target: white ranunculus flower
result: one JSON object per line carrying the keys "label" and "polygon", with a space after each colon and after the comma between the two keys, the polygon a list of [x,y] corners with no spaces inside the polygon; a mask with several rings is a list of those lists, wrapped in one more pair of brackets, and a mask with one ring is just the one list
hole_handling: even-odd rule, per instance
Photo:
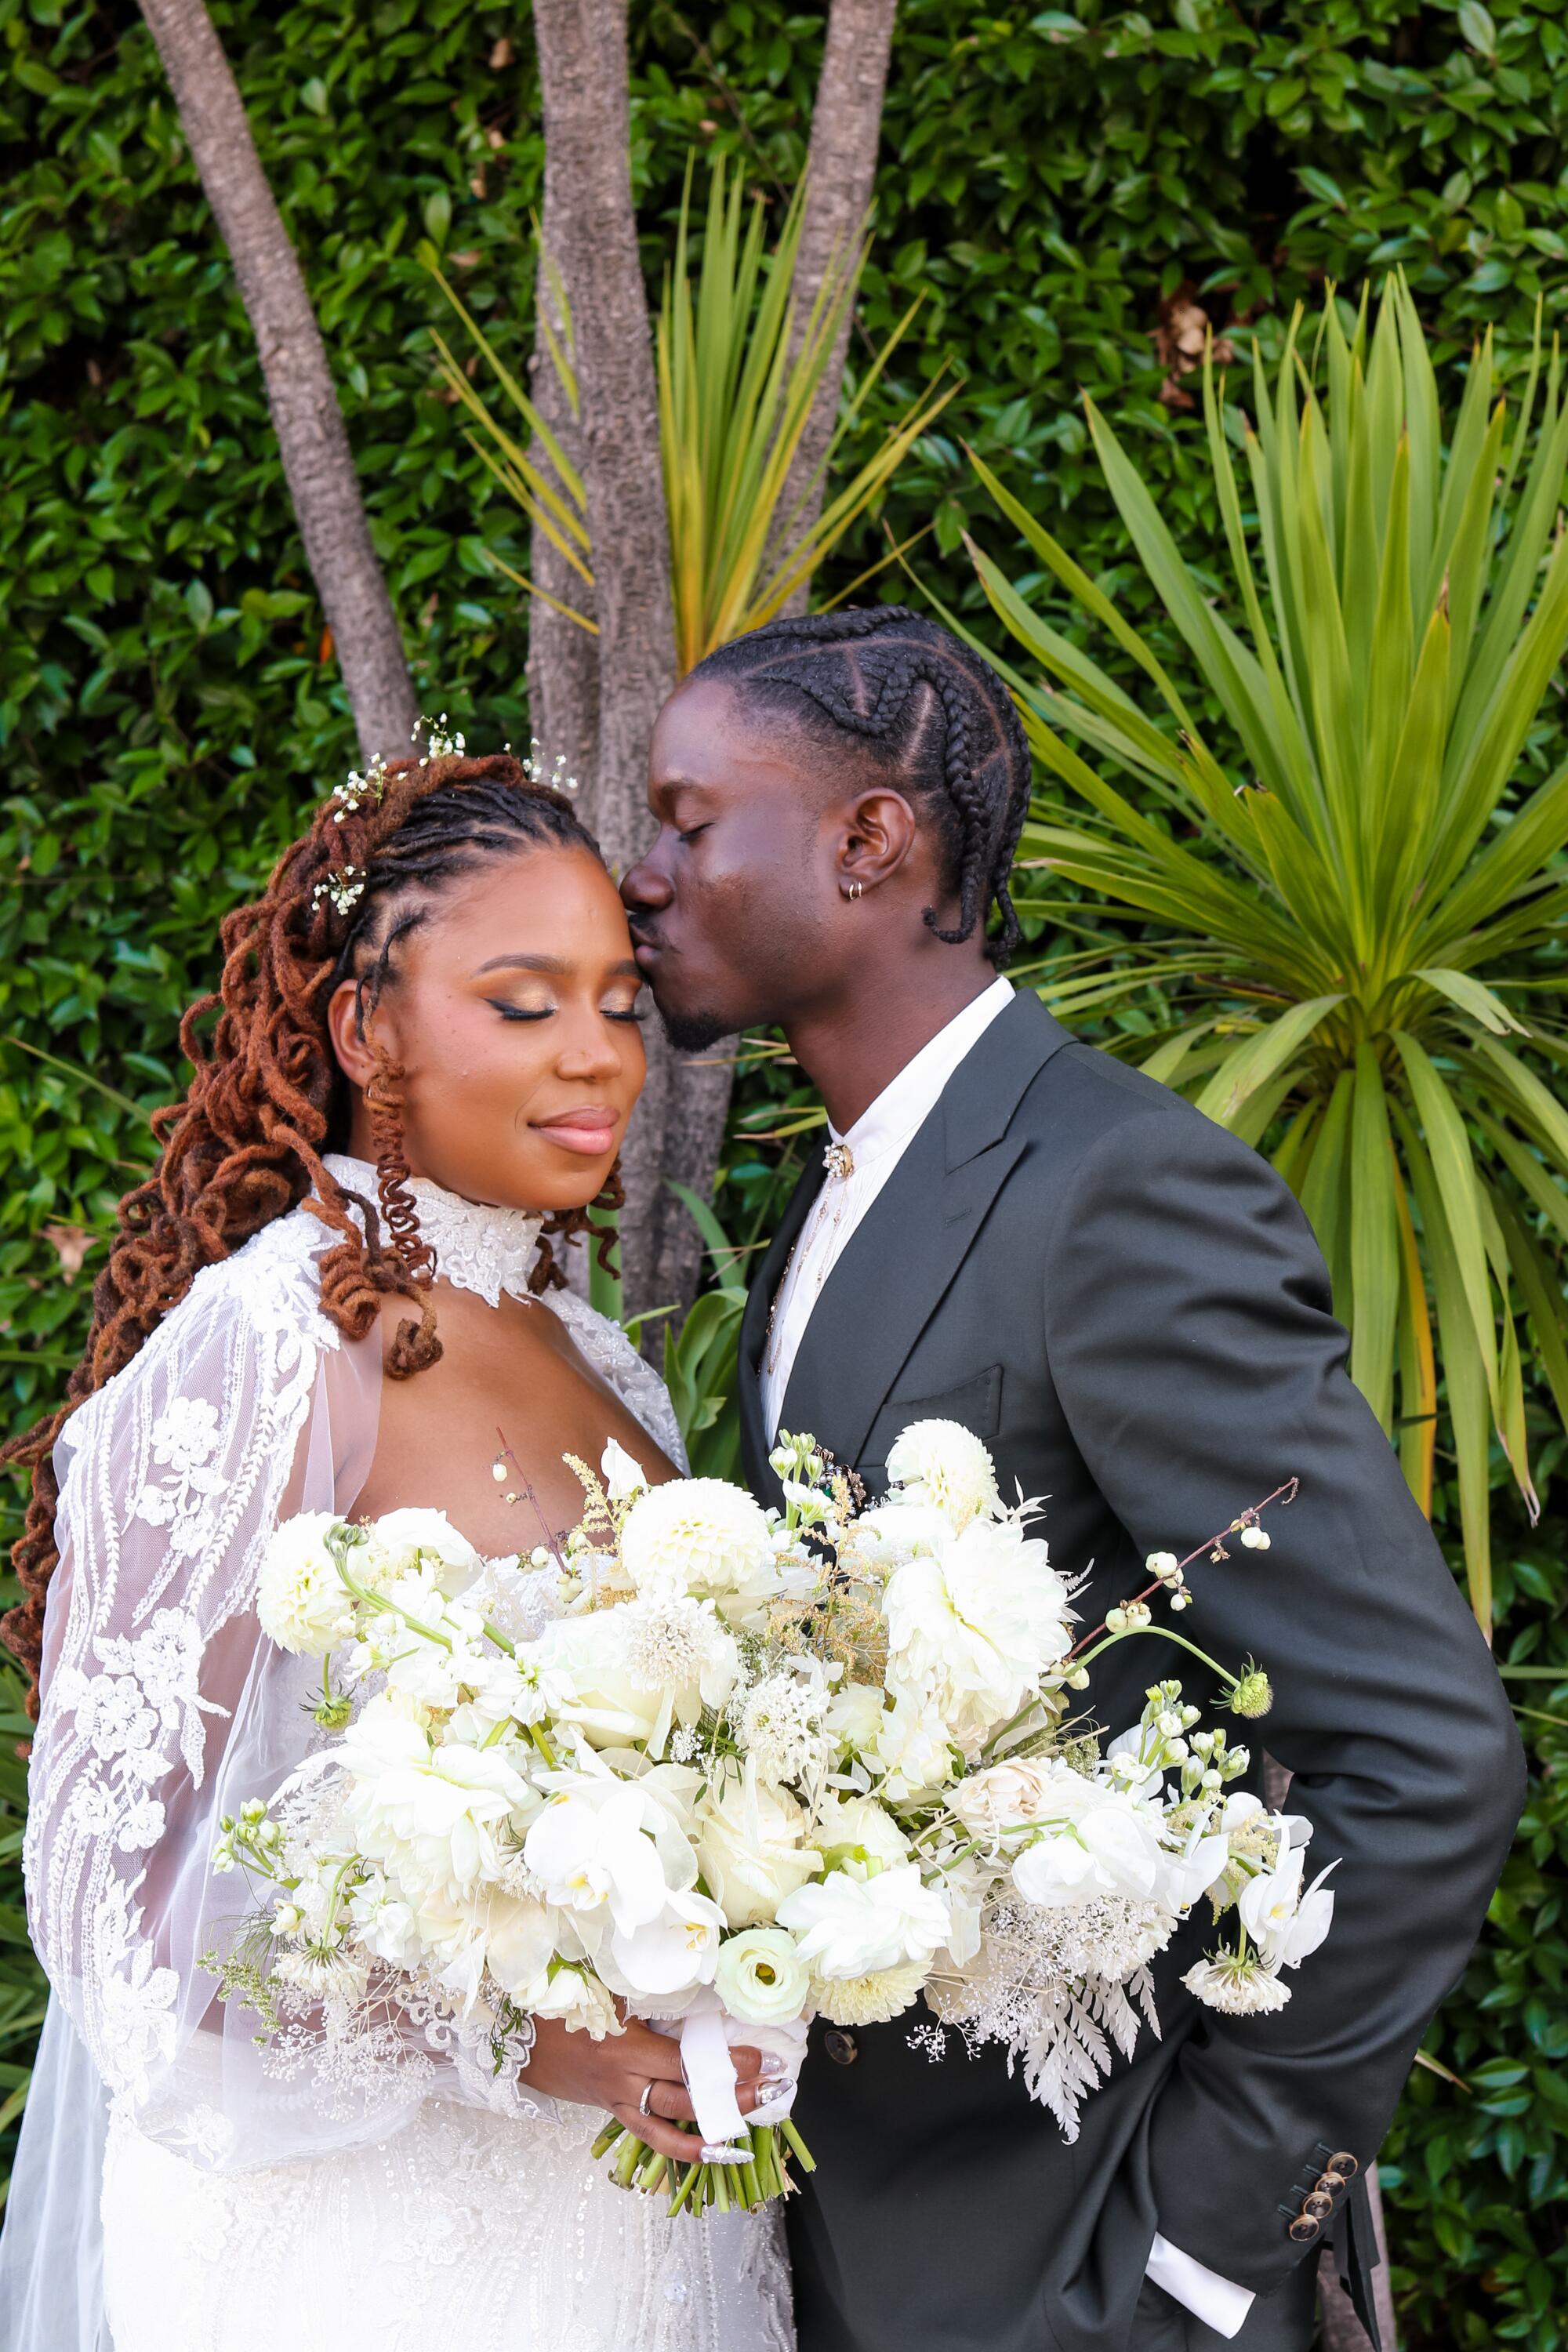
{"label": "white ranunculus flower", "polygon": [[649,1488],[633,1504],[623,1527],[620,1548],[622,1567],[638,1591],[676,1591],[698,1599],[714,1598],[725,1616],[740,1622],[772,1596],[777,1587],[770,1528],[762,1507],[743,1489],[720,1479],[689,1477]]}
{"label": "white ranunculus flower", "polygon": [[882,1714],[869,1757],[885,1777],[887,1794],[898,1800],[942,1788],[952,1779],[955,1768],[952,1733],[933,1699],[920,1692],[898,1691],[892,1707]]}
{"label": "white ranunculus flower", "polygon": [[918,1557],[895,1570],[882,1598],[889,1642],[889,1686],[929,1691],[959,1743],[972,1751],[996,1725],[1012,1717],[1037,1692],[1043,1675],[1070,1648],[1068,1601],[1063,1583],[1049,1568],[1045,1541],[1026,1537],[1016,1517],[998,1521],[974,1517],[938,1558]]}
{"label": "white ranunculus flower", "polygon": [[257,1606],[261,1631],[282,1649],[295,1654],[323,1658],[352,1632],[353,1604],[325,1541],[328,1531],[340,1524],[337,1515],[329,1512],[300,1513],[279,1523],[268,1542],[259,1570]]}
{"label": "white ranunculus flower", "polygon": [[715,1980],[715,1990],[730,2015],[746,2023],[772,2024],[799,2016],[811,1989],[811,1974],[790,1934],[776,1927],[753,1927],[731,1937],[721,1948]]}
{"label": "white ranunculus flower", "polygon": [[826,1980],[857,1978],[917,1962],[925,1965],[948,1939],[950,1923],[947,1906],[939,1895],[922,1885],[917,1864],[903,1862],[866,1879],[837,1870],[818,1883],[801,1887],[779,1906],[778,1923],[795,1935],[803,1958],[811,1964],[815,1977]]}
{"label": "white ranunculus flower", "polygon": [[932,1418],[911,1423],[901,1432],[889,1452],[886,1467],[889,1487],[900,1501],[929,1505],[940,1510],[956,1533],[976,1517],[997,1509],[999,1502],[994,1463],[984,1443],[956,1421]]}
{"label": "white ranunculus flower", "polygon": [[645,1802],[636,1787],[613,1783],[601,1798],[591,1789],[562,1790],[550,1799],[529,1831],[523,1848],[526,1865],[534,1874],[547,1902],[575,1913],[606,1912],[618,1932],[630,1933],[660,1916],[669,1893],[658,1852],[644,1828]]}
{"label": "white ranunculus flower", "polygon": [[647,1488],[647,1481],[642,1466],[612,1437],[604,1450],[600,1467],[607,1498],[613,1504],[627,1501]]}
{"label": "white ranunculus flower", "polygon": [[771,1923],[780,1904],[820,1869],[820,1855],[804,1842],[807,1826],[805,1811],[787,1792],[766,1785],[750,1768],[710,1786],[696,1806],[697,1860],[700,1872],[733,1929]]}
{"label": "white ranunculus flower", "polygon": [[501,1861],[501,1834],[527,1816],[538,1800],[510,1753],[499,1748],[485,1749],[457,1742],[433,1746],[426,1732],[377,1696],[346,1733],[335,1758],[350,1779],[342,1807],[367,1857],[380,1863],[405,1891],[440,1890],[456,1899],[468,1895],[480,1878],[494,1876]]}
{"label": "white ranunculus flower", "polygon": [[1071,1906],[1109,1895],[1146,1901],[1156,1894],[1166,1861],[1162,1842],[1162,1814],[1124,1790],[1085,1777],[1058,1761],[1050,1768],[1050,1787],[1043,1793],[1037,1817],[1045,1833],[1016,1854],[1012,1869],[1013,1884],[1025,1899],[1046,1907]]}
{"label": "white ranunculus flower", "polygon": [[886,1865],[907,1859],[910,1843],[883,1806],[871,1798],[838,1795],[825,1808],[815,1832],[816,1845],[833,1859],[834,1867],[842,1867],[845,1849],[853,1859]]}
{"label": "white ranunculus flower", "polygon": [[483,1571],[484,1559],[440,1510],[406,1507],[384,1514],[369,1525],[369,1541],[353,1565],[363,1582],[379,1586],[388,1580],[426,1570],[446,1595],[457,1596]]}
{"label": "white ranunculus flower", "polygon": [[838,1747],[859,1752],[869,1747],[876,1739],[886,1705],[886,1695],[881,1685],[850,1683],[833,1692],[824,1714],[824,1729]]}

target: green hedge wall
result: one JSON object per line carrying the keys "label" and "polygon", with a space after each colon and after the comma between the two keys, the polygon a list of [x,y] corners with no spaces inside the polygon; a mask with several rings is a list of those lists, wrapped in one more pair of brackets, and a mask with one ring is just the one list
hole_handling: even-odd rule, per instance
{"label": "green hedge wall", "polygon": [[[0,1368],[14,1428],[53,1395],[73,1354],[111,1204],[145,1157],[144,1109],[177,1087],[176,1013],[210,976],[215,926],[353,755],[352,731],[274,454],[251,340],[144,27],[125,1],[0,0]],[[876,252],[862,312],[870,337],[923,296],[906,370],[877,413],[947,363],[963,389],[888,502],[898,535],[936,518],[918,561],[936,593],[973,609],[960,531],[1003,542],[969,486],[961,441],[975,443],[1132,607],[1141,594],[1088,458],[1079,394],[1106,404],[1195,551],[1216,540],[1191,424],[1159,396],[1170,365],[1161,337],[1195,299],[1220,326],[1272,339],[1295,299],[1403,265],[1456,368],[1483,323],[1517,362],[1542,299],[1550,329],[1568,299],[1568,9],[1562,0],[1415,6],[1414,0],[1186,0],[989,15],[959,0],[903,0],[885,122]],[[363,7],[236,0],[215,10],[321,316],[373,520],[424,693],[488,743],[521,729],[526,614],[485,562],[486,545],[519,562],[518,534],[435,384],[427,332],[445,309],[416,256],[428,238],[512,358],[528,350],[531,235],[542,162],[527,10],[438,0],[381,0]],[[1390,2144],[1386,2169],[1405,2341],[1416,2347],[1568,2344],[1568,2095],[1563,2090],[1568,1667],[1562,1531],[1521,1528],[1499,1475],[1500,1650],[1551,1672],[1517,1684],[1538,1769],[1531,1811],[1483,1947],[1430,2042],[1465,2087],[1417,2073]],[[677,8],[634,0],[634,160],[652,281],[691,143],[738,152],[765,194],[799,170],[820,54],[821,16],[760,0]],[[16,1940],[16,1780],[0,1779],[0,2129],[25,2064],[30,1990]],[[731,1216],[766,1221],[779,1163],[737,1137],[724,1194]],[[847,581],[880,543],[872,529],[842,559]]]}

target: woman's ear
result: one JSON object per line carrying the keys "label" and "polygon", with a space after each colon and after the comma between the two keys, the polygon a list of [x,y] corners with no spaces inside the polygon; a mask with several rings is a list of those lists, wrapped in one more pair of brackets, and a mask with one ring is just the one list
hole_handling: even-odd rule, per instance
{"label": "woman's ear", "polygon": [[857,897],[890,878],[905,865],[916,842],[919,829],[913,810],[904,796],[886,787],[860,793],[849,813],[848,826],[839,846],[838,860],[841,887]]}
{"label": "woman's ear", "polygon": [[347,978],[334,991],[327,1005],[326,1021],[331,1044],[338,1064],[351,1083],[363,1090],[376,1073],[379,1059],[373,1038],[375,1033],[373,1020],[367,1019],[361,1035],[359,982]]}

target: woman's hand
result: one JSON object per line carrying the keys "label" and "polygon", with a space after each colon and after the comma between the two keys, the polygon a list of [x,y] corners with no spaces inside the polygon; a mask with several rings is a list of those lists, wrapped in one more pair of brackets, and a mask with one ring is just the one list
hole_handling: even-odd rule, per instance
{"label": "woman's hand", "polygon": [[[697,2160],[700,2142],[692,2133],[677,2128],[680,2122],[695,2122],[695,2111],[684,2080],[679,2042],[636,2019],[628,2019],[622,2033],[595,2042],[584,2031],[569,2032],[560,2020],[540,2020],[523,2085],[553,2097],[604,2109],[650,2147],[684,2164]],[[765,2096],[759,2084],[763,2061],[757,2049],[742,2046],[731,2049],[737,2077],[736,2103],[747,2114]],[[639,2111],[644,2090],[652,2084],[647,2115]]]}

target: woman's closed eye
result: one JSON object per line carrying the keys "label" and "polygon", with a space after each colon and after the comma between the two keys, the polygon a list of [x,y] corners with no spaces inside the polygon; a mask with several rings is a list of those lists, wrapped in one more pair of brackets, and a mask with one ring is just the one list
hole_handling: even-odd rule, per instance
{"label": "woman's closed eye", "polygon": [[[540,1022],[552,1017],[560,1009],[555,1003],[521,1005],[504,1000],[489,998],[486,1002],[506,1021]],[[619,1000],[602,1003],[599,1009],[603,1018],[622,1023],[642,1023],[647,1015],[641,991],[628,1001]]]}

